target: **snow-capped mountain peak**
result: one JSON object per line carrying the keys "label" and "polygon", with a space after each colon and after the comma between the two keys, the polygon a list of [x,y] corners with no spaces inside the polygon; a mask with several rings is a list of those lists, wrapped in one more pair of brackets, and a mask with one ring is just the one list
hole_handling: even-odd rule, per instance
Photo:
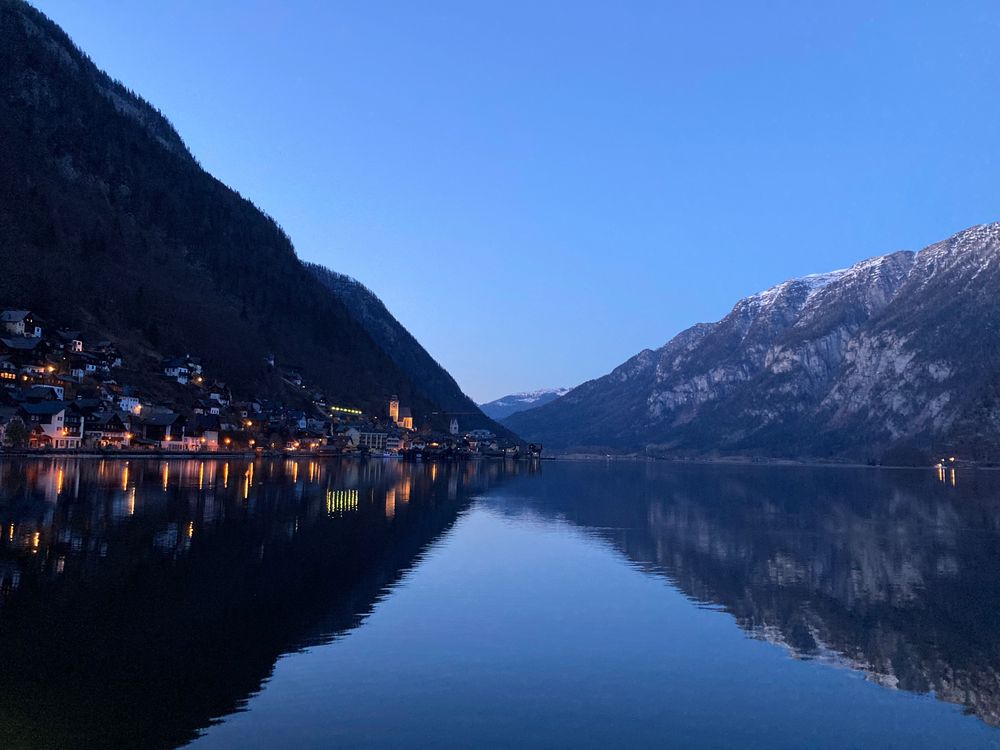
{"label": "snow-capped mountain peak", "polygon": [[737,302],[723,320],[687,329],[658,350],[641,353],[607,375],[577,387],[570,396],[512,417],[506,424],[524,438],[544,442],[548,449],[615,450],[667,456],[720,455],[843,458],[854,460],[922,463],[946,448],[965,456],[993,460],[1000,441],[1000,351],[994,338],[1000,326],[1000,222],[972,227],[917,252],[899,251],[861,261],[846,269],[791,279]]}
{"label": "snow-capped mountain peak", "polygon": [[572,389],[561,388],[546,388],[510,394],[490,402],[480,404],[480,408],[490,417],[497,420],[501,420],[515,413],[546,404],[564,395]]}

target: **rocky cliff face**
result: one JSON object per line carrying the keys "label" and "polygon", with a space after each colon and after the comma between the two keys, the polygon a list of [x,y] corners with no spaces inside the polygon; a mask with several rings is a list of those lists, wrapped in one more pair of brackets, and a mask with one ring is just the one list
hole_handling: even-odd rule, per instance
{"label": "rocky cliff face", "polygon": [[995,301],[1000,290],[1000,223],[974,227],[916,253],[898,252],[867,260],[840,271],[790,280],[738,302],[724,319],[685,330],[659,350],[642,352],[603,378],[588,382],[552,404],[510,417],[510,426],[526,438],[540,440],[555,448],[612,449],[674,455],[724,454],[876,460],[923,460],[939,450],[960,451],[965,456],[987,460],[1000,445],[1000,348],[995,344],[1000,312]]}

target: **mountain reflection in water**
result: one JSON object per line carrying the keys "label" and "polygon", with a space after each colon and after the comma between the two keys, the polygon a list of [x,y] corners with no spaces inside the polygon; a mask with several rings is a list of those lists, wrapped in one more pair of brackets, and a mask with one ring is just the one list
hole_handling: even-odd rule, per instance
{"label": "mountain reflection in water", "polygon": [[938,474],[929,470],[879,470],[826,467],[763,467],[602,463],[585,463],[570,468],[552,466],[523,493],[515,483],[500,494],[517,493],[516,504],[495,502],[497,507],[513,513],[530,513],[571,522],[608,541],[644,571],[662,575],[694,601],[723,608],[753,637],[781,645],[797,658],[824,660],[862,671],[867,678],[885,687],[935,695],[938,699],[958,704],[991,726],[1000,726],[1000,473],[987,471]]}
{"label": "mountain reflection in water", "polygon": [[191,739],[214,718],[237,710],[261,685],[282,653],[328,640],[360,623],[378,599],[453,522],[472,496],[503,480],[514,464],[413,465],[394,462],[326,462],[302,460],[55,460],[0,461],[0,654],[0,747],[172,747]]}
{"label": "mountain reflection in water", "polygon": [[[937,696],[997,727],[1000,714],[1000,473],[909,471],[610,462],[418,464],[292,460],[0,460],[0,747],[173,747],[191,740],[212,723],[246,706],[268,680],[282,654],[331,641],[361,625],[378,604],[382,634],[400,635],[425,661],[406,660],[409,678],[436,679],[440,655],[453,654],[451,665],[469,663],[476,696],[420,691],[411,711],[391,711],[399,726],[434,727],[439,738],[506,745],[544,726],[556,734],[531,734],[541,747],[552,737],[583,746],[596,736],[581,705],[608,711],[606,725],[657,745],[692,712],[732,711],[693,689],[669,694],[678,714],[664,725],[660,675],[731,679],[732,665],[715,657],[700,631],[680,629],[667,650],[647,605],[653,597],[672,597],[689,613],[698,605],[727,611],[749,636],[780,645],[796,658],[851,668],[886,688]],[[591,690],[537,695],[528,714],[514,722],[510,710],[528,687],[579,663],[593,665],[587,674],[615,685],[621,698]],[[635,579],[665,579],[694,603],[659,585],[641,601],[620,594],[596,578],[580,589],[577,563],[596,569],[591,547]],[[447,619],[487,624],[495,649],[465,653],[477,640],[445,643],[415,631],[401,612],[424,612],[424,628],[434,630]],[[328,655],[354,638],[306,654],[303,669],[334,697],[356,687],[333,682],[343,663]],[[333,729],[348,743],[379,745],[363,719],[339,726],[317,713],[315,747],[329,746]],[[610,624],[657,645],[641,654],[650,671],[621,659]],[[422,554],[441,538],[452,569],[485,560],[473,578],[440,577],[441,556]],[[257,701],[243,717],[279,718],[302,704]],[[393,695],[396,662],[358,691]],[[466,735],[447,732],[457,698],[466,705]],[[514,539],[555,545],[553,551],[502,546]],[[618,608],[619,621],[585,615],[603,607]],[[595,635],[576,631],[566,612],[588,621]],[[438,559],[438,577],[408,589]],[[479,606],[482,619],[457,617],[455,608]],[[372,654],[353,652],[363,674]],[[530,569],[512,565],[518,553],[531,561]],[[966,719],[970,728],[993,735],[983,724]],[[354,634],[371,633],[378,615]],[[410,609],[385,612],[405,598]],[[679,647],[690,660],[673,665]],[[581,532],[559,536],[568,523]],[[505,523],[522,535],[500,534]],[[215,747],[233,735],[214,734]],[[476,591],[455,591],[455,580]]]}

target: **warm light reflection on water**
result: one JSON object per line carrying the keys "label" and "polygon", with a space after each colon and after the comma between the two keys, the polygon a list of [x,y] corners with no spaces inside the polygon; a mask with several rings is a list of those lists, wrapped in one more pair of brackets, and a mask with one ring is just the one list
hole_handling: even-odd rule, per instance
{"label": "warm light reflection on water", "polygon": [[[914,472],[693,466],[608,462],[411,464],[384,460],[198,459],[119,461],[52,458],[0,462],[0,744],[15,748],[28,731],[42,747],[168,747],[185,743],[219,717],[230,717],[203,737],[204,746],[409,746],[413,737],[441,746],[548,746],[821,747],[974,747],[997,738],[991,727],[1000,725],[1000,562],[1000,475],[943,467]],[[339,707],[316,718],[315,695]]]}

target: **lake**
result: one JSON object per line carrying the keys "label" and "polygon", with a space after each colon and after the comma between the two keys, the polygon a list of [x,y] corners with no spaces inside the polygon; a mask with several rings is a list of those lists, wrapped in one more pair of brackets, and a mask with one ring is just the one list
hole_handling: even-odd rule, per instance
{"label": "lake", "polygon": [[557,461],[408,464],[393,461],[44,459],[0,460],[0,747],[301,748],[360,747],[1000,748],[1000,472]]}

